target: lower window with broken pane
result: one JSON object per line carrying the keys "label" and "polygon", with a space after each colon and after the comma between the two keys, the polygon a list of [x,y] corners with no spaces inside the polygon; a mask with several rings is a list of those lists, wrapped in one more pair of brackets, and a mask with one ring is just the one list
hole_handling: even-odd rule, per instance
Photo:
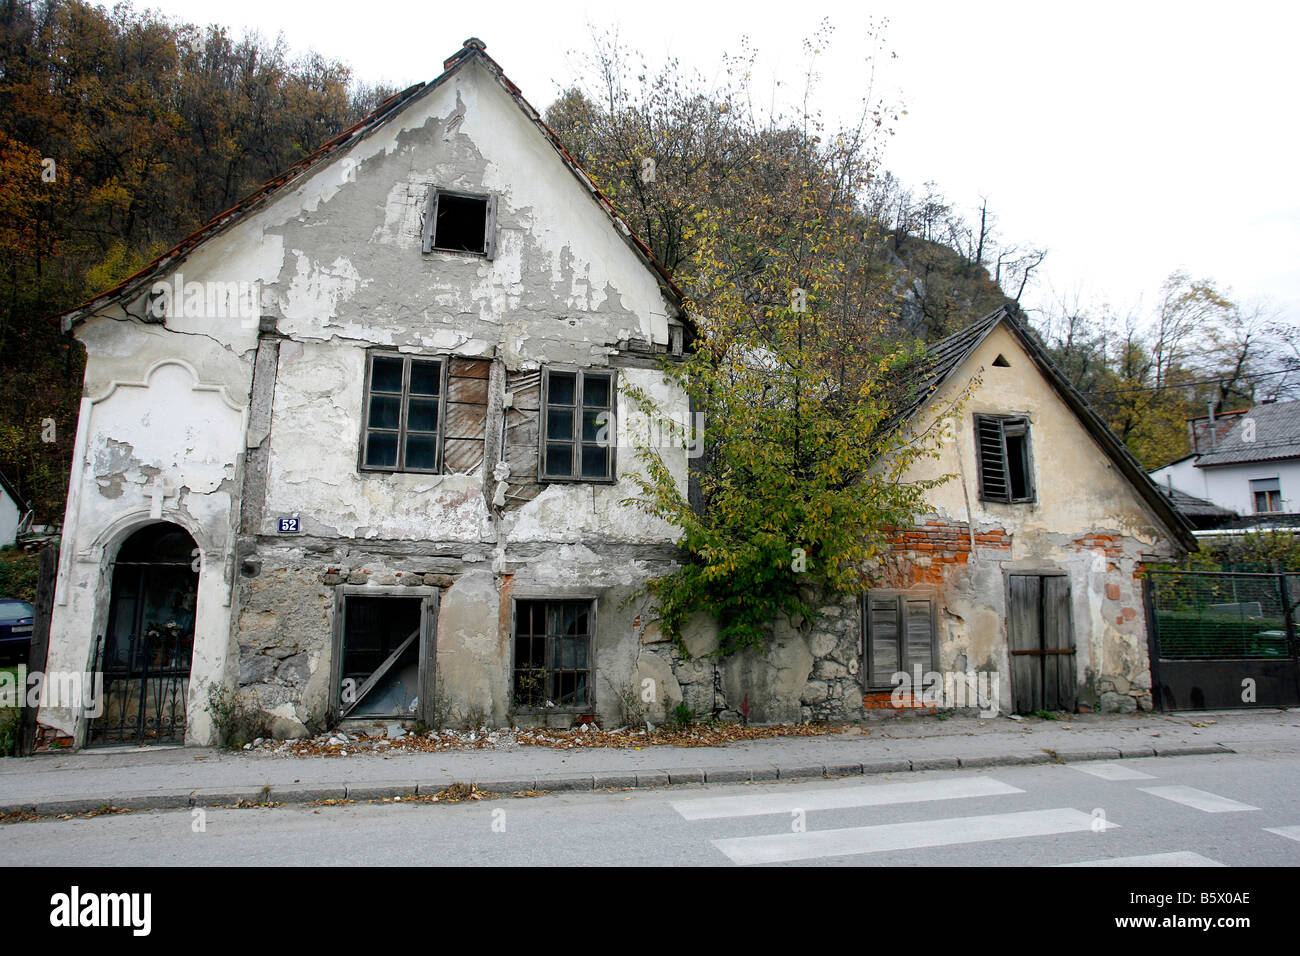
{"label": "lower window with broken pane", "polygon": [[348,596],[345,602],[339,694],[340,716],[349,718],[372,717],[414,718],[418,710],[420,637],[423,601],[419,598],[375,597]]}
{"label": "lower window with broken pane", "polygon": [[515,604],[513,691],[515,707],[523,709],[584,709],[591,705],[592,644],[594,633],[595,601],[585,598],[564,600],[517,600]]}

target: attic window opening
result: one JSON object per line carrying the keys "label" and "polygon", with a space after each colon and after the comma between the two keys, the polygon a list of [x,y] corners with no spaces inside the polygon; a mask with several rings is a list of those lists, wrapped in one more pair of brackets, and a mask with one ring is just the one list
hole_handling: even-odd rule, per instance
{"label": "attic window opening", "polygon": [[975,421],[981,500],[1011,503],[1032,502],[1034,498],[1029,431],[1029,420],[1025,417],[975,415]]}
{"label": "attic window opening", "polygon": [[431,192],[426,214],[423,252],[439,251],[470,254],[492,258],[494,250],[495,216],[496,205],[494,196],[465,194],[436,189]]}
{"label": "attic window opening", "polygon": [[1001,354],[999,354],[992,363],[993,367],[1005,368],[1010,367],[1009,361]]}

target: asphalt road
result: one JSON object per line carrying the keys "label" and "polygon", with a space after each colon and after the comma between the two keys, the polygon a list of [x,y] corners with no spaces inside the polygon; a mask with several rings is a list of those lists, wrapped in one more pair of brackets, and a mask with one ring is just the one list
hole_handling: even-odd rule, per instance
{"label": "asphalt road", "polygon": [[1109,865],[1300,866],[1300,756],[1232,754],[901,774],[889,777],[678,787],[658,790],[570,793],[447,804],[357,804],[341,806],[158,811],[0,826],[0,856],[9,866],[202,865],[766,865],[972,866],[1102,864]]}

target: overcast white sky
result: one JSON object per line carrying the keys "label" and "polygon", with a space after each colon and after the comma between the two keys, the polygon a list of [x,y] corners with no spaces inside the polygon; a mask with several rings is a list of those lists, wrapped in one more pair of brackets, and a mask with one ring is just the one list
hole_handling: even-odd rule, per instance
{"label": "overcast white sky", "polygon": [[1300,177],[1298,120],[1300,4],[1287,0],[1216,3],[1093,0],[1089,3],[931,0],[710,4],[697,0],[637,0],[615,4],[562,0],[497,0],[477,3],[296,0],[157,0],[147,6],[184,21],[258,30],[270,39],[282,31],[296,53],[310,49],[351,64],[358,79],[402,86],[433,78],[466,37],[477,35],[534,106],[544,110],[576,67],[566,52],[590,50],[589,25],[614,28],[654,63],[668,54],[713,76],[724,53],[738,52],[743,35],[760,51],[760,67],[796,82],[806,62],[800,43],[828,16],[836,30],[819,67],[823,79],[817,103],[830,120],[849,119],[865,85],[866,19],[886,19],[884,41],[897,58],[879,62],[875,89],[902,101],[908,111],[886,149],[885,165],[910,186],[933,180],[951,201],[973,207],[987,194],[1004,240],[1049,248],[1041,279],[1024,304],[1039,308],[1062,294],[1123,309],[1153,306],[1163,277],[1180,268],[1230,288],[1240,300],[1266,300],[1300,322]]}

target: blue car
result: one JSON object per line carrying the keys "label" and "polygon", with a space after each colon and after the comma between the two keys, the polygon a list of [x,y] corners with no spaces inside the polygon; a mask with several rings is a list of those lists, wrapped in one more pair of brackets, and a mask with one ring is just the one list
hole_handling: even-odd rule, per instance
{"label": "blue car", "polygon": [[26,601],[10,599],[0,599],[0,659],[13,659],[24,662],[28,660],[33,627],[34,606]]}

